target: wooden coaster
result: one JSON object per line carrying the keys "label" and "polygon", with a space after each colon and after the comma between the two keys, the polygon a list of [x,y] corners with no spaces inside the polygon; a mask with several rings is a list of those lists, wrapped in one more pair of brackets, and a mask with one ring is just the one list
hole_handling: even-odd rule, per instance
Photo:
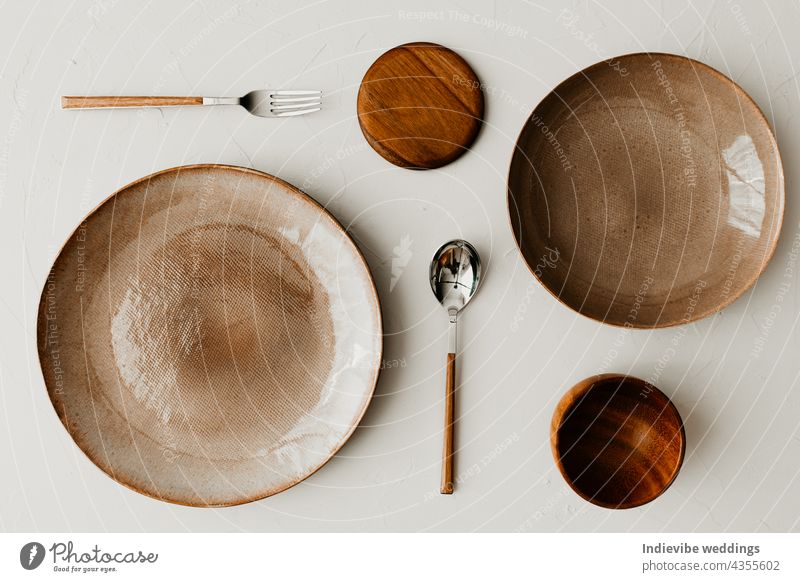
{"label": "wooden coaster", "polygon": [[402,45],[392,49],[380,56],[365,74],[359,90],[357,108],[360,126],[367,141],[383,158],[398,166],[415,169],[432,169],[448,164],[463,154],[473,143],[480,129],[484,112],[484,100],[479,79],[464,59],[451,50],[433,43],[416,42]]}

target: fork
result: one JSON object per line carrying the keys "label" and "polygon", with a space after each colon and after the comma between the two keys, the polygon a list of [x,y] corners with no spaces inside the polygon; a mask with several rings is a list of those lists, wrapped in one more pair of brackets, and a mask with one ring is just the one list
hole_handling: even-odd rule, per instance
{"label": "fork", "polygon": [[303,90],[255,90],[242,97],[194,97],[172,96],[63,96],[61,100],[62,109],[134,108],[139,107],[152,108],[178,106],[240,105],[254,115],[262,117],[286,117],[297,116],[315,112],[321,109],[321,91]]}

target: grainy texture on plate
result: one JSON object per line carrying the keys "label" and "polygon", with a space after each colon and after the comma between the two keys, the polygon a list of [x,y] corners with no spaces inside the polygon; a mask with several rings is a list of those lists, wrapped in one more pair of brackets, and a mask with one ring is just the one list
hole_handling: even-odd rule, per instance
{"label": "grainy texture on plate", "polygon": [[49,276],[40,303],[38,330],[39,359],[53,405],[69,433],[93,462],[118,481],[138,491],[166,501],[201,506],[238,504],[278,492],[309,476],[338,450],[358,423],[372,395],[379,367],[382,344],[379,304],[368,268],[353,242],[331,216],[303,193],[270,175],[230,166],[189,166],[160,172],[123,188],[91,213],[65,244]]}
{"label": "grainy texture on plate", "polygon": [[764,269],[776,246],[784,210],[784,178],[777,144],[761,111],[742,89],[718,71],[689,58],[665,54],[634,54],[598,63],[564,81],[538,105],[520,135],[509,170],[508,201],[512,228],[527,265],[551,293],[575,311],[603,322],[634,327],[662,327],[696,320],[723,308],[745,292]]}

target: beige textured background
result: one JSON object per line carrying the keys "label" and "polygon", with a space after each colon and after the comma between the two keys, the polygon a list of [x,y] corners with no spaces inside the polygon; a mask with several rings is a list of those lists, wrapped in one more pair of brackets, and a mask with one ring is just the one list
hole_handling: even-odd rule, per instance
{"label": "beige textured background", "polygon": [[[240,531],[421,530],[622,531],[800,531],[800,435],[798,255],[800,251],[795,163],[799,145],[800,82],[795,64],[800,56],[800,10],[791,2],[580,2],[565,13],[557,2],[438,2],[434,13],[429,2],[295,3],[228,1],[139,3],[110,1],[14,2],[4,5],[0,28],[0,281],[0,530]],[[232,509],[198,510],[159,503],[120,487],[89,463],[71,442],[50,407],[38,368],[34,335],[37,298],[56,250],[88,210],[122,184],[164,167],[199,162],[242,164],[273,173],[306,190],[351,229],[371,264],[382,299],[386,326],[385,369],[364,423],[338,457],[305,483],[273,498]],[[776,130],[787,170],[787,214],[777,256],[755,288],[723,313],[687,327],[628,333],[581,318],[555,302],[530,276],[514,245],[505,208],[505,174],[515,138],[530,110],[556,83],[589,64],[619,54],[645,50],[676,52],[702,60],[735,78],[761,105]],[[546,441],[551,410],[564,390],[581,378],[600,371],[627,371],[656,381],[683,413],[689,444],[684,470],[666,496],[643,508],[616,513],[587,505],[568,489],[555,470]],[[440,171],[420,173],[393,168],[365,145],[355,115],[355,96],[362,74],[383,49],[414,40],[440,41],[463,54],[487,87],[487,122],[472,152]],[[487,264],[485,285],[462,319],[461,412],[458,492],[448,499],[438,494],[446,322],[426,282],[428,259],[441,242],[456,235],[474,241]],[[236,95],[262,86],[324,89],[324,112],[284,122],[251,118],[240,110],[61,112],[59,95],[89,93]]]}

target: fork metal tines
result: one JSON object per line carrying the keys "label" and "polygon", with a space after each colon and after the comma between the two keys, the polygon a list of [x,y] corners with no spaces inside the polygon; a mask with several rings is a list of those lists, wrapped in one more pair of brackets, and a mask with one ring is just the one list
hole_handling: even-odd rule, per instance
{"label": "fork metal tines", "polygon": [[319,111],[321,108],[321,91],[276,91],[270,94],[270,111],[278,116],[288,116],[297,115]]}
{"label": "fork metal tines", "polygon": [[307,114],[321,110],[321,91],[307,90],[259,90],[250,92],[241,99],[241,105],[256,115],[271,117],[287,117]]}

